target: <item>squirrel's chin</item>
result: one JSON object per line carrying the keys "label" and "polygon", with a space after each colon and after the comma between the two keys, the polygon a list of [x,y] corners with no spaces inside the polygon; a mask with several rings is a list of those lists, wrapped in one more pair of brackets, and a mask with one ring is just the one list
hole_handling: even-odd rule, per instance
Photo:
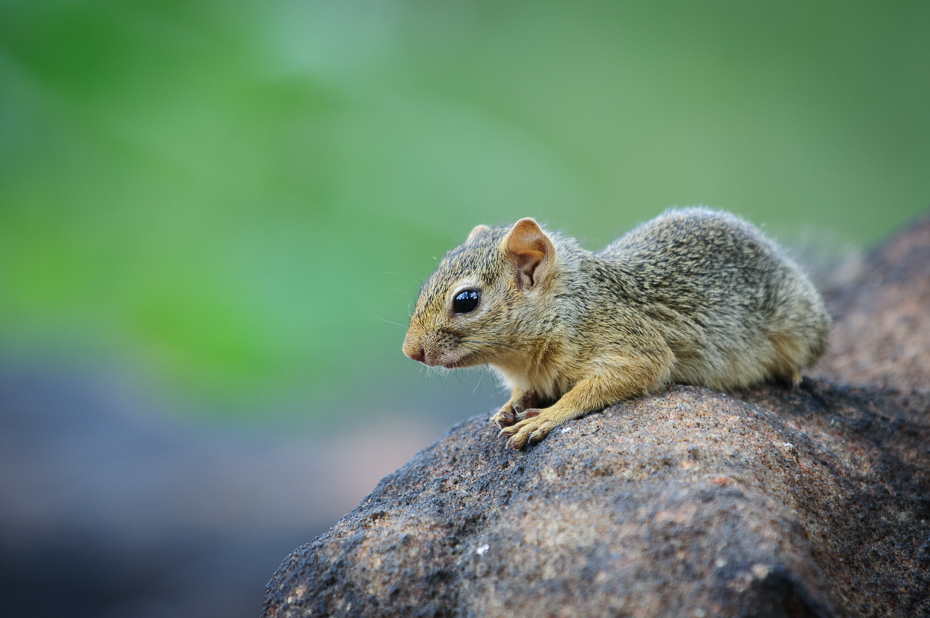
{"label": "squirrel's chin", "polygon": [[452,369],[470,367],[475,365],[476,363],[470,361],[469,357],[463,357],[451,361],[445,362],[439,364],[446,369]]}

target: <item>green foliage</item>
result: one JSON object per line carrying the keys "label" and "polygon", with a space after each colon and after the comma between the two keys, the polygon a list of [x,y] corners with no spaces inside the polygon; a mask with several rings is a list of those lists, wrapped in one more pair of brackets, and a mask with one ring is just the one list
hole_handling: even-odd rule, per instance
{"label": "green foliage", "polygon": [[737,2],[630,4],[610,2],[217,2],[10,0],[0,2],[0,346],[24,356],[68,354],[79,360],[133,354],[173,385],[227,403],[253,404],[280,390],[343,389],[346,382],[374,384],[409,369],[398,351],[407,309],[436,259],[478,223],[497,223],[532,214],[596,247],[669,205],[702,203],[735,211],[780,230],[821,229],[859,243],[872,242],[925,206],[930,190],[930,11],[926,4],[816,3],[745,4]]}

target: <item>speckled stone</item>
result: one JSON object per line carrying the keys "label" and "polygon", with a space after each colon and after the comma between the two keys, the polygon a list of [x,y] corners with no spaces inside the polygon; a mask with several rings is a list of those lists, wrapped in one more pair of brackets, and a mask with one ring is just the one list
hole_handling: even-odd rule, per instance
{"label": "speckled stone", "polygon": [[930,391],[930,214],[926,214],[890,240],[870,253],[857,277],[836,294],[828,298],[828,306],[835,320],[828,353],[811,374],[833,382],[909,390]]}

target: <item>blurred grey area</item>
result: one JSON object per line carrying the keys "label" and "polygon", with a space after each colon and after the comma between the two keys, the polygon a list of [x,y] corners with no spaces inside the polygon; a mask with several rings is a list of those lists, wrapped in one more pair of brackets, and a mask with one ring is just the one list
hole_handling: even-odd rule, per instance
{"label": "blurred grey area", "polygon": [[445,431],[442,422],[398,422],[357,428],[328,437],[304,429],[284,432],[253,427],[198,427],[115,388],[112,376],[59,372],[23,371],[0,367],[0,616],[141,617],[254,617],[260,613],[264,585],[284,558],[351,510],[376,483]]}

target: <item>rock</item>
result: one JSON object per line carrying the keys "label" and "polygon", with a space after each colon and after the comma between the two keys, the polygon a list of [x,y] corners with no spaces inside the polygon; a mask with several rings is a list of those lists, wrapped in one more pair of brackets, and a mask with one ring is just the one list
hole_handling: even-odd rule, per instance
{"label": "rock", "polygon": [[507,448],[485,417],[467,421],[380,483],[364,503],[325,534],[291,555],[269,586],[265,616],[355,615],[374,616],[614,615],[777,616],[888,615],[913,616],[930,612],[928,569],[930,565],[930,431],[927,420],[930,398],[921,395],[901,396],[811,382],[795,393],[776,387],[761,388],[742,401],[701,388],[675,387],[663,396],[628,402],[566,425],[537,446],[520,453]]}
{"label": "rock", "polygon": [[[484,415],[461,424],[378,485],[362,504],[323,535],[292,553],[266,589],[265,616],[765,616],[930,616],[930,393],[926,389],[926,344],[911,342],[901,320],[926,328],[927,301],[925,276],[927,264],[900,263],[930,251],[930,227],[924,221],[871,256],[863,278],[881,274],[881,285],[849,288],[836,322],[840,351],[830,356],[823,373],[835,381],[807,378],[797,390],[768,385],[733,397],[696,387],[674,386],[664,395],[628,401],[562,426],[538,445],[521,452],[510,450]],[[885,345],[881,352],[858,343],[856,327]],[[870,367],[877,354],[887,354],[888,363]],[[884,300],[891,289],[901,292],[890,305]],[[923,313],[912,311],[911,303],[922,303]],[[849,386],[860,375],[865,386]]]}
{"label": "rock", "polygon": [[868,257],[858,277],[827,300],[831,313],[836,319],[827,356],[818,364],[813,374],[834,382],[869,385],[907,390],[930,390],[930,215],[925,215],[898,235],[872,252]]}

